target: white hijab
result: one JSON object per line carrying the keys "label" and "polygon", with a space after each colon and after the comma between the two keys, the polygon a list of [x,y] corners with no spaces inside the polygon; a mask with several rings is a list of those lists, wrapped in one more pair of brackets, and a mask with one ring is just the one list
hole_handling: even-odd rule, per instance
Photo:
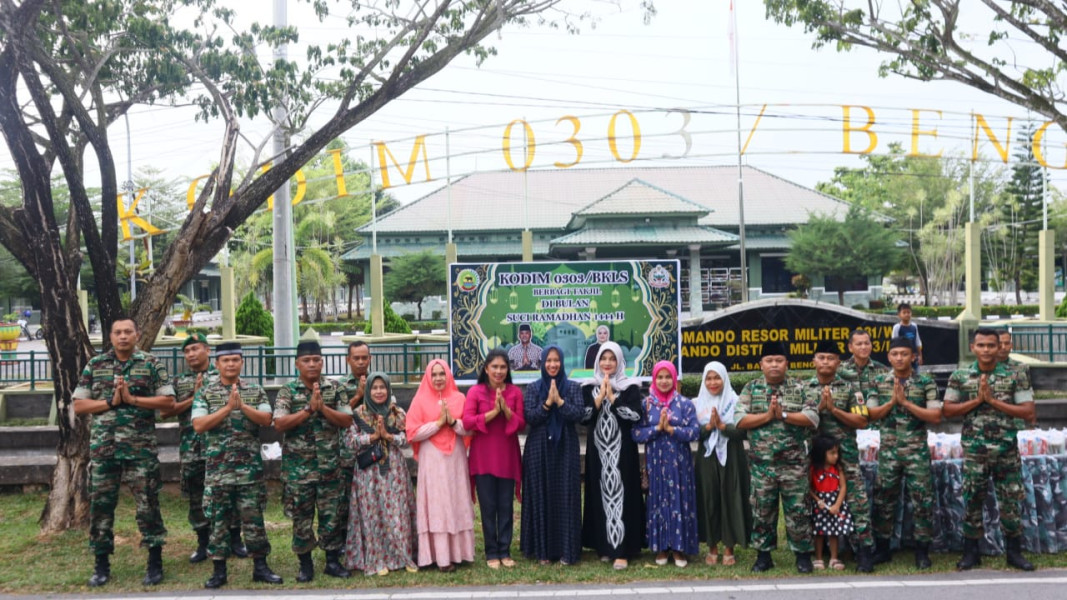
{"label": "white hijab", "polygon": [[[710,422],[712,407],[717,410],[720,420],[728,424],[733,424],[735,409],[738,398],[732,387],[726,368],[721,362],[713,361],[705,366],[701,379],[699,393],[693,401],[699,423],[704,427]],[[704,458],[709,457],[714,449],[721,465],[726,466],[728,440],[717,428],[713,428],[705,444]],[[722,391],[719,395],[712,395],[705,385],[706,378],[709,371],[715,371],[723,381],[724,385]]]}
{"label": "white hijab", "polygon": [[607,381],[611,387],[615,392],[619,392],[635,385],[639,385],[639,381],[626,375],[626,361],[621,348],[618,344],[613,341],[608,341],[601,344],[596,356],[594,364],[593,383],[595,387],[594,394],[598,393],[600,388],[605,381],[605,377],[599,366],[600,358],[605,351],[610,351],[616,359],[617,363],[617,367],[615,371]]}

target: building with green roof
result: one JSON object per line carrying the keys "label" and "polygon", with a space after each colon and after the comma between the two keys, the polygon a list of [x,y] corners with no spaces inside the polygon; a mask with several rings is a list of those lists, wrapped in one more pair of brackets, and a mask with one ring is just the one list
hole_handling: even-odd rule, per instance
{"label": "building with green roof", "polygon": [[[740,267],[738,176],[737,166],[693,166],[595,169],[558,169],[521,172],[487,172],[467,175],[400,208],[361,228],[367,242],[344,254],[345,261],[369,262],[371,229],[376,226],[378,252],[385,259],[426,249],[444,255],[450,226],[459,262],[505,262],[522,260],[522,234],[527,228],[532,232],[534,260],[677,258],[682,262],[683,309],[693,315],[734,302],[739,297]],[[813,213],[845,218],[847,203],[753,167],[744,167],[746,253],[750,299],[783,296],[793,290],[792,275],[783,263],[790,244],[785,232],[807,221]],[[813,277],[810,297],[836,303],[838,286],[844,286],[846,306],[881,297],[881,276],[858,281],[828,281]]]}

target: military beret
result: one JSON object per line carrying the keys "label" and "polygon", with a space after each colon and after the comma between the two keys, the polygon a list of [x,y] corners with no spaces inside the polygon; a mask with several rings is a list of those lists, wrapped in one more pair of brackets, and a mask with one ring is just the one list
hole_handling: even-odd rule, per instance
{"label": "military beret", "polygon": [[316,341],[304,341],[297,344],[296,356],[299,357],[309,355],[322,355],[321,345]]}
{"label": "military beret", "polygon": [[195,332],[188,335],[184,341],[181,346],[182,350],[186,349],[188,346],[199,343],[208,344],[208,340],[204,334],[200,332]]}

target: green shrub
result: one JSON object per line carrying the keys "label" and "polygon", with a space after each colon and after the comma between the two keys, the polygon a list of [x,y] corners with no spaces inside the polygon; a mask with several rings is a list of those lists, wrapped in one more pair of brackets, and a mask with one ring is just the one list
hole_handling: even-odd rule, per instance
{"label": "green shrub", "polygon": [[338,322],[312,323],[301,323],[298,329],[302,332],[309,328],[313,329],[320,334],[328,334],[334,332],[341,331],[347,333],[351,333],[364,330],[366,322],[362,321],[349,322],[351,321],[342,321]]}
{"label": "green shrub", "polygon": [[[384,329],[386,333],[393,333],[408,334],[412,331],[407,321],[400,317],[391,307],[388,301],[384,301]],[[364,326],[364,333],[368,334],[372,333],[372,323],[369,317]]]}
{"label": "green shrub", "polygon": [[1067,318],[1067,296],[1065,296],[1063,300],[1057,308],[1056,311],[1056,318]]}
{"label": "green shrub", "polygon": [[235,326],[237,335],[246,335],[266,337],[269,341],[268,346],[274,345],[273,315],[266,310],[253,293],[249,292],[241,301],[235,313]]}

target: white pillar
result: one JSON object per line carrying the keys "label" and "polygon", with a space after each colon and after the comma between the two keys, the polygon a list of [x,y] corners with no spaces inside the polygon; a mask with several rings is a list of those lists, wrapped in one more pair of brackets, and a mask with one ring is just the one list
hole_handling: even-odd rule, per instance
{"label": "white pillar", "polygon": [[703,315],[702,291],[700,244],[689,245],[689,299],[690,313],[691,317],[699,317]]}
{"label": "white pillar", "polygon": [[1055,274],[1054,269],[1055,255],[1054,251],[1055,245],[1055,230],[1044,230],[1039,232],[1039,318],[1043,321],[1052,321],[1056,319],[1056,306],[1054,300]]}

